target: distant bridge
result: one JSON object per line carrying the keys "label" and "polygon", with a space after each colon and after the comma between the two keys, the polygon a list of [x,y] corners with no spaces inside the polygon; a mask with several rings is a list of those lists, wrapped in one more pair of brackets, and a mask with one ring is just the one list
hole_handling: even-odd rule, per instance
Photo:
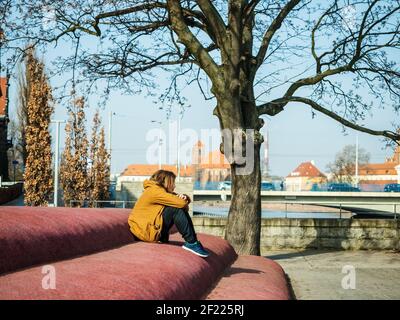
{"label": "distant bridge", "polygon": [[[371,213],[371,211],[375,214],[391,214],[400,215],[400,193],[378,192],[344,192],[310,191],[301,191],[297,192],[291,191],[261,191],[261,201],[271,203],[286,203],[309,204],[319,205],[329,207],[341,208],[359,213]],[[194,190],[194,201],[229,201],[231,197],[231,190]]]}

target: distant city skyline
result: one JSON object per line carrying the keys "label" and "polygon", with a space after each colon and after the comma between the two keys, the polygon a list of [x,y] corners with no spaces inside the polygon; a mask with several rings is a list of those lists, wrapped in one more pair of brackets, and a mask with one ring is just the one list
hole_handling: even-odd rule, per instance
{"label": "distant city skyline", "polygon": [[[296,107],[290,106],[282,113],[274,117],[264,117],[266,123],[261,131],[265,135],[268,126],[269,140],[269,167],[271,175],[286,176],[302,162],[314,160],[315,164],[321,171],[326,172],[326,165],[334,160],[335,154],[340,151],[346,144],[356,144],[356,133],[359,137],[359,147],[364,149],[371,154],[370,163],[382,162],[393,153],[393,149],[389,148],[385,149],[381,138],[347,129],[347,135],[342,134],[342,125],[322,115],[318,115],[312,120],[309,109],[303,106]],[[114,113],[112,120],[112,173],[117,174],[122,172],[128,165],[136,163],[146,163],[146,152],[154,141],[146,141],[146,134],[151,130],[157,129],[159,125],[151,120],[162,121],[163,132],[168,133],[168,121],[166,113],[145,96],[126,96],[116,93],[112,93],[106,107],[100,111],[108,142],[109,110]],[[212,115],[213,104],[208,101],[202,101],[202,97],[193,91],[195,98],[190,99],[191,107],[185,113],[181,122],[181,131],[192,129],[201,137],[201,130],[219,130],[219,125],[216,117]],[[388,128],[393,119],[389,110],[383,110],[379,119],[369,119],[374,128],[381,129]],[[88,104],[91,108],[86,110],[87,132],[89,137],[91,124],[97,102],[95,98],[89,97]],[[16,100],[16,82],[12,78],[10,90],[10,116],[15,116]],[[56,105],[55,112],[52,119],[68,119],[66,108],[62,105]],[[60,151],[63,150],[65,138],[64,127],[61,131]],[[51,126],[53,145],[55,141],[55,128]],[[176,119],[177,113],[172,111],[171,120]],[[167,152],[175,155],[174,149]],[[210,147],[209,143],[205,142],[206,148]]]}

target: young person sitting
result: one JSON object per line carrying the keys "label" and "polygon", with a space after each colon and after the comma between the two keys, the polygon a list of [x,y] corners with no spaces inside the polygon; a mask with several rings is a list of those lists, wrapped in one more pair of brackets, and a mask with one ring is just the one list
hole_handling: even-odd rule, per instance
{"label": "young person sitting", "polygon": [[188,206],[191,200],[187,195],[174,193],[176,176],[173,172],[162,170],[158,170],[153,174],[149,180],[145,180],[143,184],[144,188],[144,192],[137,201],[128,219],[130,230],[138,239],[148,242],[156,242],[167,243],[169,239],[169,231],[174,224],[184,239],[185,242],[182,248],[204,258],[209,256],[209,252],[204,249],[202,245],[198,240],[192,221],[188,213]]}

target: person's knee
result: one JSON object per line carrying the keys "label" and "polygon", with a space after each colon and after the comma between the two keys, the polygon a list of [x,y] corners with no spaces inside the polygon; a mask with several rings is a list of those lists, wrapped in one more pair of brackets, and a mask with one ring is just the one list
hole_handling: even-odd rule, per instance
{"label": "person's knee", "polygon": [[181,208],[176,208],[175,214],[179,216],[186,216],[186,215],[185,211]]}
{"label": "person's knee", "polygon": [[174,221],[180,223],[178,222],[186,223],[190,223],[190,217],[186,211],[182,209],[178,208],[177,209],[174,213]]}

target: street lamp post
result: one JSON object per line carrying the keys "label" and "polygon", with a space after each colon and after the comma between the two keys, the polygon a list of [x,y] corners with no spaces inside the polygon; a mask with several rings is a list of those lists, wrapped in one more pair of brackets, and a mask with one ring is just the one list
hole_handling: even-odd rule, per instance
{"label": "street lamp post", "polygon": [[112,116],[116,114],[110,110],[109,113],[109,131],[108,138],[109,154],[109,158],[110,176],[111,179],[111,161],[112,155],[111,157],[112,148],[111,144],[112,142],[111,138],[112,132]]}
{"label": "street lamp post", "polygon": [[15,184],[16,181],[16,164],[17,166],[19,162],[17,160],[13,160],[12,162],[13,166],[13,180]]}
{"label": "street lamp post", "polygon": [[[4,39],[5,39],[4,32],[2,28],[0,28],[0,74],[1,72],[2,68],[1,57],[2,59],[1,51]],[[1,93],[1,87],[0,90],[0,97],[6,93]]]}
{"label": "street lamp post", "polygon": [[161,132],[161,128],[162,122],[160,121],[153,120],[150,122],[154,123],[158,123],[160,125],[159,130],[158,142],[159,146],[159,169],[162,169],[162,153],[161,155],[162,149],[162,145]]}
{"label": "street lamp post", "polygon": [[359,181],[359,168],[358,170],[359,162],[359,147],[358,134],[357,132],[356,139],[356,152],[355,169],[355,178],[356,187],[358,187]]}
{"label": "street lamp post", "polygon": [[180,180],[180,126],[181,116],[179,113],[178,117],[177,136],[177,177],[178,183]]}
{"label": "street lamp post", "polygon": [[55,156],[55,163],[54,182],[54,207],[58,207],[58,182],[59,178],[58,177],[59,153],[59,143],[60,133],[59,129],[61,123],[65,123],[67,121],[63,120],[52,120],[51,123],[55,123],[56,125],[56,137]]}

